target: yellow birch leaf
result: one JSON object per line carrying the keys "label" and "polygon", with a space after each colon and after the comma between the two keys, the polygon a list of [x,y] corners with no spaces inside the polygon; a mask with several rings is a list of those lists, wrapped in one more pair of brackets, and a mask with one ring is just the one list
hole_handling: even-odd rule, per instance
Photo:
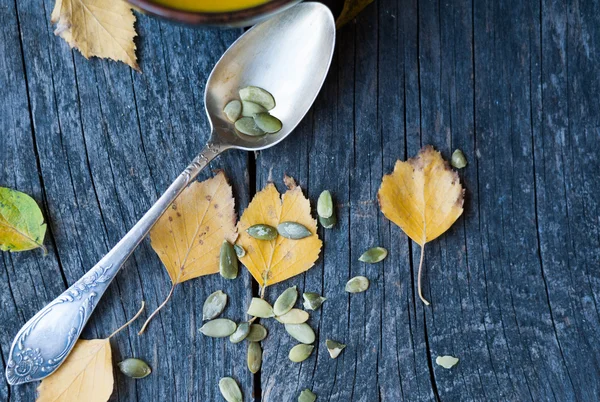
{"label": "yellow birch leaf", "polygon": [[85,58],[95,57],[108,58],[125,63],[139,71],[134,40],[136,33],[134,25],[136,19],[129,4],[122,0],[57,0],[51,15],[51,22],[56,24],[55,34],[63,38],[72,48],[77,48]]}
{"label": "yellow birch leaf", "polygon": [[159,310],[164,306],[171,296],[176,285],[194,278],[219,272],[219,262],[220,248],[224,239],[232,243],[236,240],[236,225],[235,202],[232,194],[232,190],[223,172],[219,172],[215,177],[202,182],[194,182],[184,190],[163,215],[150,232],[151,246],[160,258],[168,273],[173,285],[166,299],[148,319],[140,331],[141,334],[148,323]]}
{"label": "yellow birch leaf", "polygon": [[[321,249],[322,243],[317,234],[317,222],[311,215],[310,202],[291,178],[285,178],[288,189],[282,197],[274,185],[270,183],[261,191],[256,194],[238,223],[238,229],[239,237],[237,243],[246,249],[246,256],[239,258],[263,289],[270,285],[280,282],[310,269],[318,258]],[[257,224],[266,224],[276,228],[281,223],[287,221],[296,222],[306,227],[314,235],[298,240],[289,239],[279,236],[274,240],[269,241],[256,239],[250,236],[246,231],[250,226]]]}
{"label": "yellow birch leaf", "polygon": [[113,370],[110,344],[108,339],[97,339],[93,340],[79,340],[61,367],[54,373],[43,380],[38,388],[39,395],[36,402],[68,402],[75,401],[98,402],[106,402],[110,397],[113,391]]}
{"label": "yellow birch leaf", "polygon": [[336,28],[339,29],[340,28],[352,20],[368,5],[375,0],[345,0],[343,8],[341,13],[336,21]]}
{"label": "yellow birch leaf", "polygon": [[35,402],[71,402],[75,401],[96,402],[104,402],[108,401],[113,391],[113,376],[112,355],[110,343],[110,339],[137,319],[144,309],[144,301],[142,306],[135,316],[105,339],[83,340],[78,340],[63,364],[51,375],[43,379],[38,388],[38,397]]}
{"label": "yellow birch leaf", "polygon": [[384,176],[378,195],[381,210],[386,217],[400,227],[412,240],[420,245],[422,249],[418,275],[418,295],[425,304],[429,304],[423,297],[421,291],[421,274],[425,244],[433,240],[442,234],[456,221],[463,211],[463,200],[464,192],[457,173],[450,168],[448,164],[432,146],[425,146],[417,156],[405,162],[397,161],[393,173]]}

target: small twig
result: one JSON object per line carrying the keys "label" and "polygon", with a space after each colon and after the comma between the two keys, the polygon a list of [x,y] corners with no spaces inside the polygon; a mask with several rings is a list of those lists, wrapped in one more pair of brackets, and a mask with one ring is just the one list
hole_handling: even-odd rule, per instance
{"label": "small twig", "polygon": [[153,318],[166,304],[170,299],[174,291],[176,285],[174,284],[173,284],[168,295],[161,305],[149,316],[138,333],[138,335],[142,335],[146,328],[149,323]]}
{"label": "small twig", "polygon": [[110,339],[121,331],[127,327],[140,316],[145,307],[145,303],[143,300],[142,303],[141,307],[137,313],[127,322],[111,334],[107,339]]}
{"label": "small twig", "polygon": [[418,273],[418,293],[419,297],[425,305],[430,305],[430,303],[423,297],[421,287],[421,283],[422,269],[424,257],[424,252],[425,242],[421,247],[421,253],[419,266]]}

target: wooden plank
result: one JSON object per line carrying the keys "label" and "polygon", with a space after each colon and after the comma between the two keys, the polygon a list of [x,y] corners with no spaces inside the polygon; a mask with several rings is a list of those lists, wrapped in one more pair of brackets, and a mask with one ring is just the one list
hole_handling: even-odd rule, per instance
{"label": "wooden plank", "polygon": [[[200,30],[180,27],[141,16],[137,26],[142,34],[138,43],[143,75],[134,73],[128,67],[111,62],[84,59],[53,34],[47,22],[51,3],[44,10],[31,2],[18,2],[18,13],[22,35],[20,45],[16,27],[10,44],[15,64],[24,62],[25,68],[5,68],[16,75],[7,80],[23,88],[5,88],[15,100],[8,105],[25,117],[8,132],[16,139],[9,142],[11,152],[24,157],[30,152],[29,170],[22,169],[31,179],[20,187],[24,190],[36,185],[37,176],[34,150],[37,151],[48,219],[57,249],[62,273],[69,284],[74,282],[106,252],[147,209],[159,194],[196,154],[208,137],[208,124],[202,104],[204,82],[217,59],[240,31]],[[225,283],[220,277],[204,278],[180,285],[170,303],[141,338],[136,333],[141,321],[115,339],[113,353],[115,362],[132,355],[148,360],[156,373],[142,382],[132,381],[116,373],[113,400],[213,400],[218,398],[218,379],[225,375],[235,376],[249,396],[253,391],[253,376],[236,362],[243,361],[244,351],[224,341],[214,341],[198,336],[197,329],[201,324],[201,305],[208,294],[222,288],[231,296],[227,314],[241,320],[245,303],[251,293],[250,277],[246,275],[237,281]],[[169,292],[169,278],[146,241],[126,265],[105,297],[84,333],[84,338],[105,336],[135,313],[144,297],[150,310],[155,308]],[[8,348],[16,331],[39,308],[56,296],[64,286],[61,274],[49,276],[53,289],[32,299],[31,289],[41,292],[40,285],[33,286],[33,274],[41,268],[22,269],[32,279],[15,286],[13,305],[26,309],[18,292],[27,292],[31,305],[3,335],[3,347]],[[225,168],[235,190],[238,206],[247,204],[247,154],[232,152],[211,164],[210,169]],[[35,385],[14,387],[16,394],[32,401]],[[53,257],[40,261],[30,258],[49,272],[57,263]],[[18,16],[14,11],[4,18],[15,24]],[[19,166],[19,162],[8,159],[2,166]],[[30,97],[31,123],[27,106],[27,93]],[[16,136],[30,138],[18,144]],[[13,275],[12,268],[6,267],[7,275]]]}

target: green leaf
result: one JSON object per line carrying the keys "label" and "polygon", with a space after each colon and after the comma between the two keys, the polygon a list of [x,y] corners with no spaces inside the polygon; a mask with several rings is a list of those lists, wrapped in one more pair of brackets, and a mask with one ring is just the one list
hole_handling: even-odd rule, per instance
{"label": "green leaf", "polygon": [[30,250],[42,247],[45,253],[46,251],[43,242],[46,230],[46,225],[41,211],[34,199],[27,195],[21,192],[7,188],[0,187],[0,250],[13,252]]}
{"label": "green leaf", "polygon": [[344,6],[342,11],[340,15],[336,21],[336,28],[339,29],[347,23],[354,19],[365,7],[375,0],[345,0]]}

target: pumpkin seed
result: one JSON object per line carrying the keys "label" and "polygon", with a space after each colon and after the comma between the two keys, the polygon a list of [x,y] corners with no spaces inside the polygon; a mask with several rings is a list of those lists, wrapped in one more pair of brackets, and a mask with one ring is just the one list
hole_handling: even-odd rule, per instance
{"label": "pumpkin seed", "polygon": [[207,336],[216,338],[220,338],[229,336],[235,332],[237,327],[236,323],[228,319],[219,318],[207,322],[200,328],[200,332]]}
{"label": "pumpkin seed", "polygon": [[277,229],[269,225],[263,224],[255,224],[250,227],[246,230],[249,235],[254,238],[260,240],[272,240],[276,239],[278,234]]}
{"label": "pumpkin seed", "polygon": [[280,316],[285,314],[290,311],[296,302],[297,298],[297,287],[293,286],[288,288],[279,296],[274,304],[273,308],[275,316]]}
{"label": "pumpkin seed", "polygon": [[304,389],[301,393],[298,398],[298,402],[315,402],[317,398],[317,395],[312,392],[312,391],[308,389]]}
{"label": "pumpkin seed", "polygon": [[363,292],[367,290],[369,286],[369,282],[367,278],[363,276],[356,276],[348,281],[345,287],[346,292],[353,293],[358,293]]}
{"label": "pumpkin seed", "polygon": [[333,207],[333,202],[331,194],[328,190],[324,190],[320,195],[318,199],[317,206],[317,212],[320,218],[331,218],[334,212]]}
{"label": "pumpkin seed", "polygon": [[388,253],[386,249],[381,247],[373,247],[366,251],[359,257],[359,261],[373,264],[381,261],[387,257]]}
{"label": "pumpkin seed", "polygon": [[319,217],[319,221],[322,226],[327,229],[331,229],[337,222],[337,217],[336,219],[335,211],[332,216],[328,218],[324,218],[320,216]]}
{"label": "pumpkin seed", "polygon": [[277,230],[280,235],[286,238],[296,240],[305,238],[310,236],[313,234],[306,227],[301,224],[294,222],[282,222],[277,226]]}
{"label": "pumpkin seed", "polygon": [[322,296],[317,293],[309,292],[304,292],[303,295],[304,302],[303,304],[305,309],[310,310],[318,310],[323,303],[323,302],[327,300],[326,298]]}
{"label": "pumpkin seed", "polygon": [[220,315],[223,311],[226,305],[228,296],[222,291],[218,290],[207,297],[203,305],[203,320],[211,320],[215,318]]}
{"label": "pumpkin seed", "polygon": [[237,383],[233,378],[229,377],[225,377],[220,379],[219,384],[219,388],[222,395],[224,399],[228,402],[243,402],[243,399],[241,391]]}
{"label": "pumpkin seed", "polygon": [[292,362],[301,362],[307,359],[311,354],[314,348],[313,345],[302,344],[298,344],[291,349],[288,356]]}
{"label": "pumpkin seed", "polygon": [[224,108],[223,111],[226,116],[230,122],[235,123],[239,118],[242,112],[242,103],[238,100],[233,100],[229,102],[228,102]]}
{"label": "pumpkin seed", "polygon": [[248,101],[256,103],[262,106],[268,110],[270,110],[274,108],[276,104],[273,96],[267,91],[259,87],[253,86],[249,86],[239,90],[240,98],[244,101]]}
{"label": "pumpkin seed", "polygon": [[258,113],[254,115],[255,124],[263,131],[269,134],[273,134],[279,132],[282,128],[282,122],[277,118],[271,115],[267,112],[268,113]]}
{"label": "pumpkin seed", "polygon": [[285,324],[285,328],[289,335],[300,342],[306,344],[312,344],[315,340],[315,333],[309,325],[305,323],[299,324]]}
{"label": "pumpkin seed", "polygon": [[448,355],[444,356],[437,356],[436,359],[436,364],[437,364],[447,369],[451,368],[459,362],[459,359],[455,357]]}
{"label": "pumpkin seed", "polygon": [[266,318],[274,317],[273,309],[269,303],[264,300],[260,298],[253,297],[250,305],[247,311],[247,315],[248,314],[255,317]]}
{"label": "pumpkin seed", "polygon": [[234,249],[232,245],[226,240],[222,244],[220,252],[219,269],[221,276],[227,279],[235,279],[238,274],[238,262],[236,254]]}
{"label": "pumpkin seed", "polygon": [[305,311],[298,309],[294,308],[285,314],[280,316],[276,316],[275,318],[278,322],[286,324],[300,324],[306,322],[309,318],[309,314]]}
{"label": "pumpkin seed", "polygon": [[245,338],[249,341],[254,342],[259,342],[265,339],[268,333],[265,327],[259,324],[251,324],[248,336]]}
{"label": "pumpkin seed", "polygon": [[248,346],[247,357],[247,365],[250,372],[254,374],[259,371],[262,363],[262,350],[260,344],[257,342],[249,342]]}
{"label": "pumpkin seed", "polygon": [[330,355],[331,358],[334,359],[338,357],[341,352],[346,346],[345,344],[342,344],[336,341],[331,340],[327,339],[326,342],[326,346]]}
{"label": "pumpkin seed", "polygon": [[251,117],[253,118],[256,114],[261,113],[267,112],[267,109],[265,108],[261,105],[253,102],[247,101],[242,100],[242,116],[247,117]]}
{"label": "pumpkin seed", "polygon": [[451,159],[451,165],[456,168],[459,169],[463,168],[467,166],[467,162],[466,158],[463,153],[460,149],[456,149],[453,153]]}
{"label": "pumpkin seed", "polygon": [[241,246],[236,244],[233,246],[235,251],[238,258],[241,258],[245,256],[246,254],[246,250]]}
{"label": "pumpkin seed", "polygon": [[117,364],[121,372],[127,376],[132,378],[139,379],[143,378],[147,376],[151,373],[151,369],[147,363],[142,360],[135,358],[128,358]]}
{"label": "pumpkin seed", "polygon": [[234,125],[237,130],[241,133],[250,136],[262,136],[266,134],[266,133],[258,128],[255,123],[253,118],[249,117],[242,117],[236,121]]}
{"label": "pumpkin seed", "polygon": [[238,326],[236,330],[233,334],[230,335],[230,342],[235,344],[240,342],[247,338],[249,334],[251,326],[249,322],[243,322],[238,325]]}

